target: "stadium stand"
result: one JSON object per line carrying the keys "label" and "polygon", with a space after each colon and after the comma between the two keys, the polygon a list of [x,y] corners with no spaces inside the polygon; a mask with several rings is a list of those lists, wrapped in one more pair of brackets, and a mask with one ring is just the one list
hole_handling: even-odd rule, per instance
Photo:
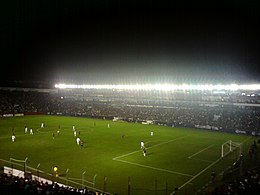
{"label": "stadium stand", "polygon": [[42,182],[40,182],[36,180],[32,180],[5,174],[6,173],[2,173],[0,176],[0,194],[10,194],[14,195],[27,194],[51,194],[55,195],[55,194],[82,195],[94,195],[103,194],[105,193],[100,193],[88,190],[87,188],[82,189],[78,189],[70,187],[67,187],[61,186],[56,183],[50,184]]}
{"label": "stadium stand", "polygon": [[0,113],[2,116],[6,114],[16,114],[20,113],[27,114],[42,114],[59,115],[76,116],[112,119],[116,117],[126,121],[133,122],[153,121],[154,124],[183,127],[189,127],[246,134],[260,135],[260,95],[256,92],[241,92],[220,94],[199,92],[187,93],[160,92],[108,90],[51,90],[39,90],[3,88],[0,91]]}
{"label": "stadium stand", "polygon": [[260,171],[259,167],[254,169],[253,169],[246,172],[244,175],[233,180],[225,183],[215,188],[214,192],[211,194],[216,195],[239,195],[248,194],[255,195],[259,193],[260,191]]}

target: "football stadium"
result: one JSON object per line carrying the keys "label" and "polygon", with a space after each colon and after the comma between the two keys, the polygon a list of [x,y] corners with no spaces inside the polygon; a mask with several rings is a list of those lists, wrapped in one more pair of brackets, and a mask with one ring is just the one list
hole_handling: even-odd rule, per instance
{"label": "football stadium", "polygon": [[109,0],[1,0],[0,7],[0,149],[0,195],[25,195],[29,194],[46,195],[68,194],[87,195],[260,195],[260,57],[260,0],[234,1],[207,1]]}
{"label": "football stadium", "polygon": [[171,194],[226,194],[230,192],[240,194],[256,194],[259,189],[259,173],[260,97],[260,85],[172,85],[168,84],[146,85],[75,85],[57,84],[51,89],[1,87],[0,92],[0,115],[0,138],[1,194],[35,194],[53,194],[57,193],[70,194],[155,194],[160,195]]}

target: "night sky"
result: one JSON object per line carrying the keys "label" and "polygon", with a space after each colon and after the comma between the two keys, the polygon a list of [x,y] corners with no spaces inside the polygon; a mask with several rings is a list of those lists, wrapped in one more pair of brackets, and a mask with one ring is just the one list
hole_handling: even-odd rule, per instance
{"label": "night sky", "polygon": [[53,85],[60,82],[69,83],[109,84],[150,83],[161,83],[165,82],[178,83],[253,83],[260,82],[258,69],[259,64],[260,34],[259,26],[260,4],[258,0],[252,0],[240,1],[236,0],[190,1],[148,1],[108,0],[104,1],[92,0],[36,0],[18,1],[6,0],[0,2],[0,46],[1,82],[2,86],[17,84],[24,86],[35,84],[42,88],[46,84]]}

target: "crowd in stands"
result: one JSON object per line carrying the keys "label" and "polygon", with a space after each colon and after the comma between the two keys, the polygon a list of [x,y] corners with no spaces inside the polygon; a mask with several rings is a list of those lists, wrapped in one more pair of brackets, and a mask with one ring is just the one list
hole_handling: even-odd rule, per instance
{"label": "crowd in stands", "polygon": [[219,186],[214,190],[213,195],[255,195],[259,194],[260,190],[260,169],[258,168],[259,169],[254,169],[247,171],[244,175],[233,180],[234,181],[227,182]]}
{"label": "crowd in stands", "polygon": [[21,195],[33,194],[52,195],[60,194],[67,195],[106,195],[106,193],[96,192],[87,189],[86,187],[82,189],[79,189],[71,187],[66,187],[62,185],[60,185],[54,182],[55,183],[50,184],[46,182],[39,181],[26,178],[14,176],[3,173],[0,176],[0,194]]}
{"label": "crowd in stands", "polygon": [[[54,93],[31,91],[16,91],[0,90],[0,115],[6,114],[25,113],[25,114],[38,113],[58,115],[81,116],[87,117],[112,119],[114,117],[118,117],[125,121],[140,122],[150,120],[157,124],[161,124],[170,126],[193,127],[199,127],[217,130],[239,130],[249,134],[253,133],[259,133],[260,125],[260,107],[257,103],[251,104],[236,104],[224,102],[219,102],[214,99],[209,102],[210,98],[206,101],[202,100],[201,95],[196,100],[195,95],[190,102],[188,98],[181,93],[179,98],[175,94],[175,98],[170,100],[171,97],[151,96],[150,98],[151,93],[139,95],[135,98],[128,92],[125,94],[121,92],[113,96],[109,93],[93,92],[75,93],[73,97],[73,92]],[[236,102],[242,101],[245,102],[245,98],[248,97],[250,101],[252,96],[241,96],[241,99],[236,99]],[[260,99],[258,96],[253,96],[255,103]],[[181,96],[186,101],[180,100]]]}

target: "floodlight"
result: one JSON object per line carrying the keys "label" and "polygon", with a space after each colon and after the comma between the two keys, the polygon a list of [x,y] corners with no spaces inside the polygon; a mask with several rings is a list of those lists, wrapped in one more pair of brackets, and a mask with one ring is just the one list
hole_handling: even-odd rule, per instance
{"label": "floodlight", "polygon": [[83,84],[85,85],[67,84],[55,84],[55,88],[64,89],[77,89],[75,88],[82,89],[109,89],[130,90],[149,90],[166,91],[170,91],[181,90],[185,91],[189,90],[204,91],[227,91],[248,90],[260,90],[260,84],[242,85],[234,84],[224,85],[216,84],[218,85],[206,84],[189,85],[187,84],[178,85],[172,84],[161,84],[157,83],[159,84],[134,84],[124,85],[120,84],[116,85],[111,85],[105,84],[107,85],[89,85]]}

